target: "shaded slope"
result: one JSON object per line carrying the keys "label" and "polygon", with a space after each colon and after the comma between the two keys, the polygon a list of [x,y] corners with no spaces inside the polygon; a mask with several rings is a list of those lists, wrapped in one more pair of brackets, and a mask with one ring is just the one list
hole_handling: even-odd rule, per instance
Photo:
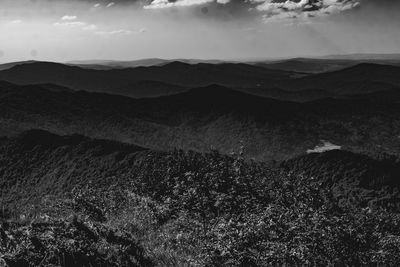
{"label": "shaded slope", "polygon": [[146,80],[141,80],[125,86],[120,88],[116,88],[110,93],[124,96],[128,96],[134,98],[147,98],[165,96],[173,94],[177,94],[183,92],[187,90],[187,88],[182,86],[174,85],[161,82]]}
{"label": "shaded slope", "polygon": [[250,95],[218,86],[211,86],[203,88],[197,88],[181,94],[151,99],[133,99],[120,96],[83,92],[54,92],[39,87],[35,89],[22,87],[0,89],[0,135],[15,135],[22,131],[34,128],[38,128],[61,134],[70,134],[77,133],[97,138],[116,140],[140,145],[144,147],[166,150],[175,148],[192,149],[199,151],[208,151],[210,147],[214,147],[225,153],[235,150],[242,144],[246,147],[247,155],[259,159],[277,159],[289,158],[303,153],[319,144],[321,139],[357,151],[385,152],[397,155],[400,147],[400,140],[397,136],[400,126],[398,96],[397,91],[388,91],[388,97],[381,92],[382,99],[375,95],[353,96],[341,99],[327,99],[304,103],[297,103],[274,100]]}
{"label": "shaded slope", "polygon": [[358,64],[357,61],[343,60],[328,60],[318,59],[298,58],[294,58],[296,59],[285,60],[274,62],[257,63],[258,66],[263,66],[268,68],[280,70],[291,71],[302,73],[320,73],[342,69],[350,66]]}
{"label": "shaded slope", "polygon": [[350,204],[358,202],[368,205],[368,203],[394,207],[398,206],[400,199],[399,191],[400,187],[400,167],[399,160],[394,157],[389,157],[385,156],[379,160],[373,159],[367,156],[339,150],[335,150],[323,153],[315,153],[289,160],[282,163],[281,167],[293,174],[300,175],[311,178],[322,183],[327,187],[338,197],[339,201],[346,202]]}
{"label": "shaded slope", "polygon": [[276,87],[272,88],[271,87],[265,88],[261,88],[243,88],[238,90],[248,94],[269,98],[285,101],[300,102],[307,102],[332,97],[341,97],[339,95],[321,90],[313,89],[308,89],[299,91],[295,91],[283,90]]}
{"label": "shaded slope", "polygon": [[[0,143],[0,186],[3,203],[13,203],[40,198],[46,195],[63,196],[75,188],[80,188],[88,185],[94,190],[103,190],[113,186],[135,186],[135,190],[159,200],[171,193],[175,187],[173,179],[185,179],[187,173],[199,173],[199,179],[217,179],[220,184],[233,183],[230,179],[237,159],[213,153],[209,154],[185,153],[179,151],[165,152],[149,151],[137,146],[103,140],[96,140],[77,135],[67,136],[58,136],[42,130],[30,130],[10,139],[2,139]],[[267,183],[263,186],[273,187],[272,182],[279,177],[281,170],[294,177],[298,176],[312,183],[320,183],[321,187],[330,190],[338,201],[355,201],[354,205],[366,205],[371,201],[385,205],[399,203],[400,163],[393,157],[384,157],[380,159],[373,159],[367,156],[337,150],[323,153],[316,153],[290,159],[281,163],[277,170],[272,169],[263,164],[253,165],[241,161],[242,175],[253,173],[254,179],[253,183]],[[185,185],[189,187],[201,186],[196,181]],[[266,196],[266,192],[256,186],[253,190],[261,190],[260,195]],[[212,173],[219,170],[215,177],[206,175],[207,172]],[[215,190],[229,190],[222,187]],[[271,181],[262,179],[268,176]]]}
{"label": "shaded slope", "polygon": [[0,64],[0,71],[4,70],[9,69],[18,65],[29,64],[37,62],[35,61],[31,60],[29,61],[25,61],[13,62],[2,64]]}
{"label": "shaded slope", "polygon": [[[317,171],[320,163],[335,167],[339,158],[350,159],[352,164],[344,164],[342,169],[324,173],[324,179],[334,183],[280,169],[272,170],[261,163],[245,162],[239,157],[222,156],[216,152],[205,154],[177,151],[166,153],[130,150],[124,144],[108,143],[112,146],[103,153],[103,142],[80,137],[58,137],[45,132],[31,131],[11,140],[5,140],[0,147],[0,160],[10,166],[0,165],[0,180],[5,196],[24,209],[13,208],[14,214],[27,222],[7,222],[0,225],[0,248],[3,253],[0,258],[11,266],[24,266],[41,264],[79,266],[151,266],[152,262],[163,266],[174,265],[183,266],[195,263],[200,266],[231,266],[233,262],[239,266],[297,265],[307,265],[311,262],[324,266],[334,262],[340,265],[361,265],[367,263],[383,263],[396,266],[398,262],[399,219],[398,208],[379,210],[386,204],[399,204],[398,191],[385,187],[387,179],[375,175],[371,180],[379,181],[372,190],[356,182],[346,183],[342,173],[361,173],[366,163],[376,167],[376,174],[390,174],[379,162],[345,152],[336,156],[330,153],[320,156],[321,160],[314,160],[312,155],[297,164],[299,171],[309,168]],[[72,188],[65,181],[77,184],[69,198],[53,198],[47,194],[63,197]],[[221,246],[232,252],[221,255]],[[22,183],[30,192],[19,191]],[[20,201],[22,197],[32,197],[26,202]],[[117,158],[119,151],[127,154]],[[48,187],[46,183],[53,183],[55,187]]]}
{"label": "shaded slope", "polygon": [[316,89],[342,95],[346,95],[363,94],[372,92],[388,90],[400,85],[400,67],[386,65],[363,63],[349,68],[337,71],[314,75],[306,77],[283,82],[280,84],[281,88],[288,90],[298,91]]}
{"label": "shaded slope", "polygon": [[15,201],[19,199],[33,199],[48,194],[62,195],[71,191],[74,187],[87,184],[91,181],[95,187],[106,187],[114,183],[122,183],[133,169],[132,162],[136,157],[137,153],[141,153],[144,149],[136,146],[101,140],[93,140],[86,137],[76,135],[72,136],[58,136],[41,130],[30,130],[13,139],[3,139],[0,145],[0,174],[1,178],[0,185],[3,202]]}

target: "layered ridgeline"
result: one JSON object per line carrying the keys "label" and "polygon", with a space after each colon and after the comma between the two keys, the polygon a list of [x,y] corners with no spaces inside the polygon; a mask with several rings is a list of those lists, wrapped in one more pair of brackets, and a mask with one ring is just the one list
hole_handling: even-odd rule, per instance
{"label": "layered ridgeline", "polygon": [[290,80],[280,83],[281,88],[286,90],[297,91],[317,89],[336,94],[341,95],[362,94],[390,89],[400,85],[400,79],[399,75],[400,71],[400,66],[383,65],[367,63],[363,63],[352,67],[332,72],[328,72]]}
{"label": "layered ridgeline", "polygon": [[13,138],[3,138],[0,142],[0,186],[2,190],[2,216],[9,221],[1,225],[0,259],[9,266],[36,266],[40,264],[70,266],[106,265],[111,266],[237,266],[296,265],[358,265],[366,263],[397,265],[399,249],[399,179],[400,165],[396,160],[388,158],[378,160],[344,151],[333,151],[322,154],[312,154],[282,162],[279,166],[244,161],[240,153],[231,157],[214,152],[203,154],[182,151],[164,152],[145,150],[137,146],[79,136],[59,136],[44,131],[32,130]]}
{"label": "layered ridgeline", "polygon": [[6,66],[0,75],[0,113],[0,154],[0,266],[320,266],[400,265],[400,179],[399,153],[400,149],[400,76],[398,67],[371,64],[363,64],[328,73],[309,75],[287,71],[274,71],[267,67],[242,64],[211,64],[161,63],[157,66],[135,68],[87,66],[83,68],[51,63],[25,62]]}
{"label": "layered ridgeline", "polygon": [[309,74],[318,73],[331,72],[350,67],[355,66],[362,63],[379,64],[385,65],[400,66],[400,60],[399,55],[394,55],[387,57],[375,57],[371,55],[366,55],[363,57],[357,57],[351,58],[351,57],[311,58],[297,58],[280,60],[268,61],[262,61],[254,62],[255,65],[279,70],[291,71],[303,73],[311,73]]}
{"label": "layered ridgeline", "polygon": [[[284,80],[289,78],[298,76],[296,72],[279,71],[251,65],[226,63],[222,64],[208,64],[204,63],[194,64],[190,64],[179,62],[173,62],[160,66],[156,66],[103,70],[82,68],[80,67],[47,62],[30,62],[32,63],[18,64],[11,68],[0,71],[0,80],[8,81],[20,85],[49,83],[64,86],[72,89],[117,94],[135,97],[151,96],[151,91],[143,96],[137,91],[137,88],[146,89],[144,82],[153,82],[153,87],[147,86],[148,90],[156,90],[154,96],[160,95],[159,90],[163,90],[169,92],[180,92],[185,88],[190,88],[206,86],[212,84],[216,84],[229,87],[241,88],[252,87],[265,87],[270,85],[279,80]],[[156,88],[162,88],[157,91]]]}
{"label": "layered ridgeline", "polygon": [[136,99],[112,95],[69,90],[63,87],[48,84],[29,86],[18,86],[4,82],[0,88],[0,135],[12,136],[29,129],[41,129],[60,134],[80,134],[90,137],[120,141],[135,144],[142,147],[163,150],[177,149],[204,151],[215,148],[224,153],[229,153],[242,145],[246,148],[246,156],[261,160],[281,160],[304,154],[318,145],[324,140],[342,148],[357,152],[366,152],[375,154],[384,153],[398,155],[400,142],[398,134],[400,125],[399,107],[400,91],[396,88],[359,95],[342,96],[338,98],[327,98],[311,102],[297,103],[255,96],[216,85],[194,89],[175,95],[146,99]]}
{"label": "layered ridgeline", "polygon": [[[131,68],[110,68],[103,69],[77,66],[46,62],[20,62],[0,65],[0,80],[7,81],[19,85],[42,84],[54,84],[76,90],[81,90],[122,95],[136,98],[153,97],[184,92],[191,88],[210,86],[214,84],[230,88],[239,89],[244,92],[271,98],[290,101],[303,102],[330,97],[340,97],[346,95],[362,94],[390,89],[400,86],[399,74],[400,70],[399,66],[368,63],[357,64],[357,61],[339,61],[338,66],[333,71],[315,74],[307,74],[300,71],[280,70],[273,69],[264,64],[222,63],[198,63],[194,64],[179,62],[165,62],[165,64]],[[319,60],[314,64],[336,64],[328,60]],[[285,61],[281,64],[292,64],[291,61]],[[310,62],[306,61],[306,65]]]}

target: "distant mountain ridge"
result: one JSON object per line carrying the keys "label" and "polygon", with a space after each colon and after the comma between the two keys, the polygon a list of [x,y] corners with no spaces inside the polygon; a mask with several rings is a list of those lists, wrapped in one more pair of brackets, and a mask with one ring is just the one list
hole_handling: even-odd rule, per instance
{"label": "distant mountain ridge", "polygon": [[[179,87],[174,91],[179,91],[181,87],[191,88],[205,86],[212,84],[217,84],[229,87],[259,87],[268,86],[276,81],[289,78],[296,74],[291,72],[279,71],[243,64],[206,64],[202,63],[193,65],[180,62],[174,62],[161,66],[143,67],[123,69],[101,70],[83,69],[78,67],[46,62],[36,62],[30,64],[18,65],[6,70],[0,71],[0,80],[8,81],[13,83],[22,85],[51,83],[78,90],[113,93],[117,94],[121,92],[127,96],[135,95],[135,93],[130,94],[129,91],[132,85],[141,81],[149,81],[167,84],[170,88],[174,86]],[[138,88],[139,91],[144,88]]]}
{"label": "distant mountain ridge", "polygon": [[400,85],[400,67],[396,66],[367,63],[360,64],[331,72],[309,75],[291,71],[282,71],[254,65],[225,63],[217,64],[189,64],[181,62],[173,62],[158,66],[117,69],[95,70],[47,62],[35,62],[26,64],[17,65],[9,69],[0,71],[0,80],[22,85],[35,84],[53,84],[72,89],[115,94],[136,98],[149,97],[155,97],[183,92],[191,88],[202,87],[214,84],[236,89],[259,96],[268,97],[283,100],[303,102],[330,97],[340,97],[344,95],[354,95],[389,90]]}
{"label": "distant mountain ridge", "polygon": [[344,69],[336,71],[312,75],[295,79],[283,81],[277,86],[281,88],[290,91],[315,90],[321,90],[341,95],[345,95],[369,93],[377,91],[382,91],[390,89],[396,86],[400,86],[400,66],[383,65],[379,64],[366,63],[363,63]]}
{"label": "distant mountain ridge", "polygon": [[100,68],[98,69],[105,68],[131,68],[142,67],[159,66],[174,62],[180,62],[188,64],[197,64],[202,63],[211,64],[230,63],[234,63],[234,61],[215,60],[187,59],[169,59],[151,58],[142,59],[129,61],[107,60],[81,60],[66,62],[67,65],[74,65],[79,66],[83,68]]}
{"label": "distant mountain ridge", "polygon": [[4,70],[9,69],[18,65],[30,64],[33,63],[38,62],[33,60],[29,60],[27,61],[12,62],[8,63],[0,64],[0,71]]}

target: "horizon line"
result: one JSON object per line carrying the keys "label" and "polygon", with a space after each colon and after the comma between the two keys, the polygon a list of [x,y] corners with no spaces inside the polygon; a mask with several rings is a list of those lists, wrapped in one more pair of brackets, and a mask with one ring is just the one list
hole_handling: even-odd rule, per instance
{"label": "horizon line", "polygon": [[[259,57],[237,58],[228,59],[210,58],[192,58],[190,57],[186,58],[182,57],[172,58],[154,57],[131,59],[95,59],[91,58],[87,59],[63,60],[35,59],[32,58],[24,60],[7,61],[1,62],[0,60],[0,65],[10,64],[14,63],[35,62],[47,62],[65,64],[85,64],[86,61],[88,65],[90,61],[95,62],[130,62],[150,60],[178,61],[210,61],[231,62],[242,63],[249,62],[272,61],[294,60],[297,59],[311,59],[334,60],[400,60],[400,52],[396,53],[353,53],[337,54],[315,55],[303,55],[288,57]],[[391,56],[396,56],[396,58],[388,58]],[[358,57],[360,58],[345,58],[348,57]]]}

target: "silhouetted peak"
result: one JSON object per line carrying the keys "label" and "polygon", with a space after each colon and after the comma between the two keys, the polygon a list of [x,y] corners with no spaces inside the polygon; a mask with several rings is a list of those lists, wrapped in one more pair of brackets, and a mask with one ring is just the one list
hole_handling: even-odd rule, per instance
{"label": "silhouetted peak", "polygon": [[82,69],[79,67],[73,66],[69,66],[64,64],[52,62],[40,61],[31,61],[33,62],[29,62],[21,64],[16,65],[13,67],[5,71],[22,70],[28,70],[26,69],[38,71],[39,70],[53,70],[77,69]]}
{"label": "silhouetted peak", "polygon": [[343,71],[347,70],[360,71],[367,72],[381,70],[389,71],[392,70],[400,71],[400,67],[395,66],[387,65],[372,63],[361,63],[354,66],[348,68]]}
{"label": "silhouetted peak", "polygon": [[187,68],[191,66],[191,64],[189,64],[179,61],[174,61],[169,63],[168,63],[161,66],[159,66],[163,68],[165,67],[174,69],[175,68]]}

